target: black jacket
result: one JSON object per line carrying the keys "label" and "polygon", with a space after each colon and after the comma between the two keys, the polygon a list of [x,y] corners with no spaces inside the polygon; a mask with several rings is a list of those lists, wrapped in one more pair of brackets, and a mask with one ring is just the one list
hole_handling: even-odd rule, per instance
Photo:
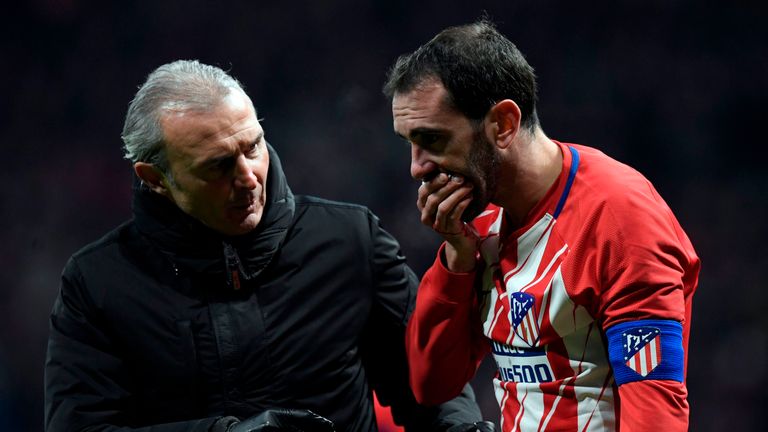
{"label": "black jacket", "polygon": [[247,235],[231,238],[220,236],[185,214],[166,199],[136,185],[134,192],[134,218],[72,256],[64,269],[60,291],[51,313],[49,342],[45,370],[45,423],[48,432],[90,430],[207,431],[219,416],[230,415],[244,418],[273,407],[309,409],[332,420],[339,431],[376,431],[371,392],[374,388],[383,404],[392,404],[394,417],[416,431],[435,430],[438,417],[453,423],[480,421],[480,412],[469,394],[434,409],[416,406],[408,385],[403,331],[414,304],[417,280],[405,262],[395,239],[381,228],[378,220],[366,207],[291,195],[277,156],[270,147],[271,163],[267,181],[268,201],[260,227]]}

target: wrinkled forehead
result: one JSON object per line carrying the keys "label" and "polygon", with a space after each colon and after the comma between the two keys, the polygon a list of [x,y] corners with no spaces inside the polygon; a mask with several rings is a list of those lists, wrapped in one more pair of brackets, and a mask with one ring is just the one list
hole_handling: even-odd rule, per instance
{"label": "wrinkled forehead", "polygon": [[207,151],[209,147],[231,146],[241,142],[251,142],[263,135],[263,130],[257,118],[252,104],[249,98],[240,91],[229,95],[213,108],[205,111],[177,111],[168,113],[160,119],[167,148],[175,148],[179,151],[188,152],[196,149]]}

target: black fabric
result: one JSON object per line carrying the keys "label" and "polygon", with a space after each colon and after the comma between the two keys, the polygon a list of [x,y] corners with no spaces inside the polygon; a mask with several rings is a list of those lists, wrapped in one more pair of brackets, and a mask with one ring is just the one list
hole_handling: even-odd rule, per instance
{"label": "black fabric", "polygon": [[239,423],[239,419],[233,416],[220,417],[209,429],[209,432],[230,432],[229,427]]}
{"label": "black fabric", "polygon": [[226,432],[335,432],[333,423],[329,420],[310,411],[306,410],[271,409],[262,413],[232,425]]}
{"label": "black fabric", "polygon": [[[267,203],[262,221],[256,231],[240,237],[222,237],[177,209],[173,204],[137,185],[134,195],[134,218],[72,256],[63,272],[59,294],[52,309],[45,373],[45,425],[48,432],[91,430],[108,431],[208,431],[221,416],[250,417],[271,408],[308,409],[333,421],[339,431],[376,431],[371,392],[374,387],[383,403],[392,405],[393,415],[412,431],[445,430],[445,419],[454,424],[481,420],[479,410],[469,394],[436,408],[417,407],[407,384],[407,366],[404,353],[404,328],[414,304],[417,283],[394,238],[382,229],[377,218],[366,207],[292,195],[272,147],[267,185]],[[236,269],[241,283],[238,290],[232,283],[232,269]]]}
{"label": "black fabric", "polygon": [[455,425],[449,428],[446,432],[495,432],[495,426],[492,422],[486,421],[477,422],[470,424],[463,424]]}

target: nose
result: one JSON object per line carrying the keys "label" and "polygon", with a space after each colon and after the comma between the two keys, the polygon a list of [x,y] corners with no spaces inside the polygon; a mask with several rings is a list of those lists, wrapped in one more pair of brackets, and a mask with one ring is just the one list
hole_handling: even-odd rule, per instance
{"label": "nose", "polygon": [[238,187],[245,188],[251,190],[256,189],[258,181],[250,162],[244,155],[240,155],[236,161],[235,172],[235,185]]}
{"label": "nose", "polygon": [[438,167],[436,163],[430,159],[430,155],[423,149],[411,143],[411,161],[410,172],[413,179],[420,180],[424,178]]}

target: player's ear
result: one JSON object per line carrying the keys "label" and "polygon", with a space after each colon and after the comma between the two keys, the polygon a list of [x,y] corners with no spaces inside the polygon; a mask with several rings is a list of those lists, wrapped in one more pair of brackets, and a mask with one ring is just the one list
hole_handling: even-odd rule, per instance
{"label": "player's ear", "polygon": [[136,174],[142,181],[148,187],[154,192],[158,193],[165,196],[170,197],[170,193],[166,185],[167,180],[163,172],[154,165],[150,163],[142,162],[136,162],[134,165],[134,171]]}
{"label": "player's ear", "polygon": [[498,148],[505,148],[509,146],[517,135],[520,129],[521,121],[521,111],[518,105],[512,99],[504,99],[490,108],[487,119],[490,123],[494,141]]}

